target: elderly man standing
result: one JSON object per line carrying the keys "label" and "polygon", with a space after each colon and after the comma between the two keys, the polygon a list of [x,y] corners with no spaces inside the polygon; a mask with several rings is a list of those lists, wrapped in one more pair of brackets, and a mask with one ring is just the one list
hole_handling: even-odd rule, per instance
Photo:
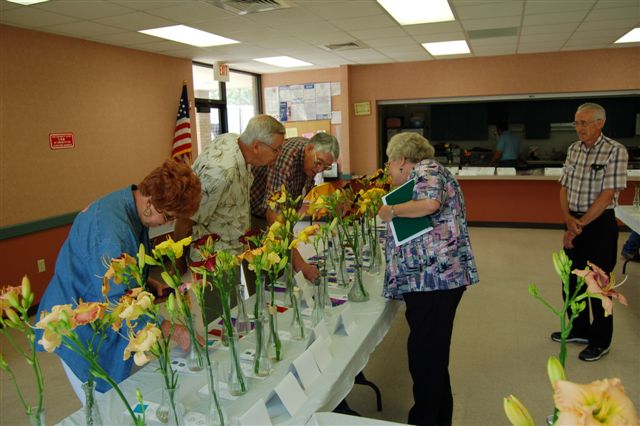
{"label": "elderly man standing", "polygon": [[[242,248],[239,238],[251,227],[250,202],[250,194],[253,178],[250,166],[268,166],[276,160],[284,142],[285,128],[280,122],[268,115],[259,115],[252,118],[241,135],[230,133],[220,135],[207,146],[199,155],[193,165],[193,170],[200,179],[202,187],[202,197],[198,211],[189,219],[176,221],[174,238],[179,239],[192,234],[194,240],[213,233],[219,235],[220,239],[216,244],[217,248],[234,251],[239,254]],[[215,303],[207,303],[207,316],[215,318],[219,306]],[[192,260],[199,260],[199,253],[192,249],[190,255]]]}
{"label": "elderly man standing", "polygon": [[[560,204],[566,227],[563,239],[564,249],[571,260],[573,269],[584,269],[589,261],[603,269],[606,273],[610,273],[616,264],[618,232],[614,211],[614,195],[626,187],[628,153],[623,145],[606,137],[601,132],[606,120],[606,114],[603,107],[594,103],[586,103],[578,107],[574,123],[579,140],[569,147],[561,179]],[[574,321],[572,330],[566,341],[587,344],[586,348],[580,352],[579,359],[586,361],[596,361],[609,352],[613,329],[613,320],[611,315],[606,317],[601,303],[595,299],[590,302],[593,319],[591,323],[588,306]],[[576,276],[571,274],[570,292],[575,290]],[[560,332],[553,332],[551,338],[555,341],[560,341]],[[571,316],[571,309],[567,314]]]}
{"label": "elderly man standing", "polygon": [[[285,141],[282,151],[275,162],[269,166],[253,166],[253,172],[255,180],[251,189],[251,210],[254,226],[265,227],[273,223],[277,218],[276,212],[270,210],[266,201],[284,185],[288,193],[295,198],[307,191],[313,186],[313,177],[318,173],[331,169],[332,163],[336,161],[339,156],[340,148],[336,138],[326,133],[318,133],[310,139],[300,137],[290,138]],[[308,280],[313,281],[319,276],[319,270],[306,262],[295,248],[292,253],[294,270],[302,272]]]}

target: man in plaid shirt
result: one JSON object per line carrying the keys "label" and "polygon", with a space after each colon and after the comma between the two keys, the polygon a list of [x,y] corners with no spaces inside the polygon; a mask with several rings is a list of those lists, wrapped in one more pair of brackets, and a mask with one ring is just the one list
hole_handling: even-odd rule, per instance
{"label": "man in plaid shirt", "polygon": [[[276,220],[277,214],[268,208],[267,200],[284,185],[291,197],[295,198],[307,192],[313,185],[313,178],[317,174],[330,169],[339,156],[339,144],[336,138],[326,133],[318,133],[310,139],[297,137],[287,139],[275,163],[269,166],[252,167],[254,178],[250,197],[252,220],[254,226],[265,227],[272,224]],[[319,275],[318,269],[305,261],[295,248],[292,252],[292,261],[294,270],[303,272],[306,278],[313,282]]]}
{"label": "man in plaid shirt", "polygon": [[[580,140],[569,146],[561,179],[560,204],[566,227],[563,239],[563,246],[568,256],[572,261],[572,268],[585,269],[588,260],[601,268],[608,274],[613,270],[616,262],[618,233],[614,211],[614,195],[626,188],[628,153],[625,146],[604,136],[601,132],[606,120],[606,114],[603,107],[594,103],[585,103],[579,107],[575,115],[574,125]],[[587,344],[586,348],[580,352],[579,359],[586,361],[596,361],[608,352],[612,337],[613,325],[612,315],[605,317],[602,304],[594,300],[590,303],[593,319],[590,324],[589,308],[582,311],[574,321],[572,330],[566,341]],[[570,292],[575,292],[576,276],[571,273]],[[551,338],[555,341],[560,341],[560,332],[553,332]],[[571,308],[567,314],[571,317]]]}

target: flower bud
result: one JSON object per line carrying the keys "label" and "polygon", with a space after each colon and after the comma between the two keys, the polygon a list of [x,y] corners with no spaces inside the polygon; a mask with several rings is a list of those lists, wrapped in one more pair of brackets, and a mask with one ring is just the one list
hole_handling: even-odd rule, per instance
{"label": "flower bud", "polygon": [[554,385],[556,381],[561,380],[566,380],[564,369],[558,358],[554,356],[551,356],[548,361],[547,366],[547,371],[549,379],[552,385]]}
{"label": "flower bud", "polygon": [[23,299],[28,299],[29,295],[31,294],[31,290],[30,281],[27,276],[26,274],[22,279],[22,295]]}
{"label": "flower bud", "polygon": [[138,389],[137,387],[136,392],[136,399],[138,402],[138,403],[142,405],[143,403],[143,398],[142,393],[139,387]]}
{"label": "flower bud", "polygon": [[175,302],[175,298],[174,293],[170,293],[167,300],[166,304],[166,308],[169,314],[172,316],[175,314],[175,308],[176,310]]}
{"label": "flower bud", "polygon": [[16,312],[12,309],[7,307],[4,311],[11,324],[16,325],[16,326],[20,324],[20,319]]}
{"label": "flower bud", "polygon": [[510,395],[504,399],[503,407],[506,415],[510,422],[515,426],[535,426],[532,418],[525,406],[514,396]]}
{"label": "flower bud", "polygon": [[161,274],[161,276],[165,282],[168,286],[175,290],[177,289],[177,286],[170,274],[165,271],[164,270]]}
{"label": "flower bud", "polygon": [[9,303],[12,307],[19,310],[21,308],[19,302],[17,294],[13,291],[9,291],[4,294],[4,296]]}

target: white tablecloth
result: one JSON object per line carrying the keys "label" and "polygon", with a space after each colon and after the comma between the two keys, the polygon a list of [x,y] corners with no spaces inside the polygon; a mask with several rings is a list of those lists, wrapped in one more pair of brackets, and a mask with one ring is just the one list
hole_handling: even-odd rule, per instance
{"label": "white tablecloth", "polygon": [[[349,303],[356,326],[350,336],[333,333],[338,316],[347,304],[341,305],[330,310],[331,314],[326,319],[327,326],[332,336],[331,351],[333,358],[330,366],[306,391],[308,398],[292,418],[283,408],[279,410],[267,405],[273,424],[304,424],[316,411],[331,411],[345,398],[353,386],[355,376],[364,369],[370,356],[387,332],[399,308],[399,302],[387,300],[381,297],[382,275],[371,275],[364,273],[365,284],[370,294],[370,300],[363,303]],[[307,342],[283,341],[284,359],[274,364],[273,373],[264,379],[248,378],[249,392],[234,401],[222,399],[228,415],[232,420],[245,413],[260,397],[266,401],[271,392],[290,370],[290,365],[306,348]],[[129,400],[135,405],[135,390],[139,387],[142,391],[145,401],[161,402],[161,377],[155,369],[157,364],[151,363],[121,383],[121,388]],[[185,411],[207,412],[207,400],[197,393],[207,382],[204,373],[187,373],[181,374],[179,381],[180,385],[178,399],[185,405]],[[129,424],[131,420],[122,403],[113,390],[98,398],[104,424]],[[221,347],[211,351],[211,357],[220,363],[221,370],[226,369],[228,364],[228,349]],[[79,425],[85,423],[83,410],[79,410],[60,423],[64,425]],[[291,319],[291,309],[279,316],[279,329],[289,330]],[[240,351],[255,347],[253,333],[240,341]]]}
{"label": "white tablecloth", "polygon": [[634,207],[629,205],[623,205],[615,208],[615,213],[616,217],[624,223],[631,229],[637,233],[640,233],[640,209]]}
{"label": "white tablecloth", "polygon": [[306,424],[305,426],[340,426],[355,425],[378,426],[395,426],[404,425],[404,424],[369,418],[348,415],[329,412],[318,412],[313,415]]}

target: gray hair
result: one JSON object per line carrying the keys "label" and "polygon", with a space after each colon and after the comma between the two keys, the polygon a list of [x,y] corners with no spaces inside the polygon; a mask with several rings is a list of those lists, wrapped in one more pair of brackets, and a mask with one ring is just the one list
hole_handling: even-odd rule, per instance
{"label": "gray hair", "polygon": [[334,162],[338,159],[340,152],[340,147],[337,138],[327,133],[321,132],[316,134],[310,139],[310,143],[314,146],[315,151],[320,152],[327,152],[331,154]]}
{"label": "gray hair", "polygon": [[394,135],[389,142],[386,149],[386,153],[389,160],[396,160],[403,157],[407,160],[413,163],[417,163],[425,159],[433,159],[435,155],[435,149],[425,137],[413,132],[405,132]]}
{"label": "gray hair", "polygon": [[284,125],[271,116],[262,114],[264,115],[257,115],[250,119],[244,131],[239,138],[245,145],[249,145],[256,139],[268,145],[271,145],[273,141],[273,136],[277,134],[284,135],[286,132]]}
{"label": "gray hair", "polygon": [[604,108],[600,105],[595,103],[584,103],[578,107],[577,112],[584,110],[589,110],[593,111],[593,118],[596,120],[601,120],[606,121],[606,112]]}

